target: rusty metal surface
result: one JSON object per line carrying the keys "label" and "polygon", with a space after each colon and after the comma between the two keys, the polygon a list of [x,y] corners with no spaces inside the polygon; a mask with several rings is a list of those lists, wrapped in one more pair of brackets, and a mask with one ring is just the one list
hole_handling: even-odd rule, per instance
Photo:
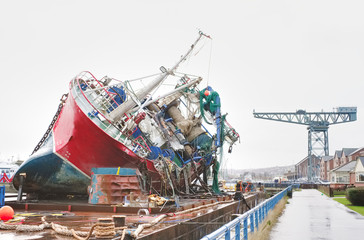
{"label": "rusty metal surface", "polygon": [[136,175],[130,176],[126,176],[106,174],[93,174],[92,179],[91,186],[89,198],[89,203],[94,204],[116,204],[125,203],[125,197],[130,195],[131,192],[136,196],[141,195],[141,192],[138,179]]}
{"label": "rusty metal surface", "polygon": [[[115,213],[136,214],[141,207],[128,207],[108,204],[102,205],[96,205],[90,204],[86,202],[74,201],[53,201],[45,200],[43,201],[39,201],[35,203],[21,203],[14,201],[5,202],[7,203],[5,204],[10,206],[15,210],[22,211],[26,210],[31,211],[41,211],[53,210],[75,212]],[[185,210],[205,204],[212,203],[216,201],[223,201],[231,198],[225,197],[220,198],[204,199],[180,199],[181,210]],[[151,207],[145,206],[150,210],[151,214],[156,214],[173,212],[177,211],[175,204],[168,204],[163,207]]]}
{"label": "rusty metal surface", "polygon": [[[204,209],[186,214],[180,218],[168,218],[167,220],[160,224],[143,232],[138,239],[148,240],[171,239],[187,240],[194,239],[199,239],[211,232],[217,229],[231,220],[232,214],[240,214],[245,212],[249,209],[246,205],[238,201],[217,205],[216,207]],[[261,201],[265,199],[264,193],[245,194],[246,201],[250,207],[254,207]],[[227,199],[221,198],[218,200],[223,201]]]}

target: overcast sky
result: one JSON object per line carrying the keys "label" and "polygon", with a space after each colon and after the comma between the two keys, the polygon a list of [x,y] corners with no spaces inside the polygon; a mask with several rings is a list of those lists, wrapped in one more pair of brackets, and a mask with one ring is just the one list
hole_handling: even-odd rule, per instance
{"label": "overcast sky", "polygon": [[223,112],[228,112],[228,120],[241,135],[241,143],[235,146],[232,154],[226,155],[226,166],[232,168],[254,168],[287,165],[297,163],[307,155],[307,131],[305,126],[255,119],[252,113],[254,108],[257,112],[293,112],[299,109],[310,111],[329,111],[340,106],[358,106],[358,118],[356,122],[331,126],[329,132],[330,154],[344,147],[364,147],[363,135],[364,129],[363,102],[364,76],[364,1],[305,0],[299,1],[185,1],[160,0],[154,1],[10,1],[0,0],[0,73],[1,83],[0,106],[2,111],[0,121],[0,159],[13,157],[27,158],[43,135],[55,114],[62,94],[67,93],[69,81],[81,71],[88,70],[100,79],[105,75],[119,79],[130,79],[158,73],[161,66],[171,67],[188,48],[197,37],[198,28],[212,36],[212,45],[208,41],[197,57],[190,60],[179,70],[204,77],[203,85],[209,84],[220,93]]}

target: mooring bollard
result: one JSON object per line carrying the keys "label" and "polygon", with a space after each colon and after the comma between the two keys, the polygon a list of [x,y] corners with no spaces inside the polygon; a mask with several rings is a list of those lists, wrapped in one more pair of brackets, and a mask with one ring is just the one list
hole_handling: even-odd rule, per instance
{"label": "mooring bollard", "polygon": [[116,234],[115,229],[115,225],[112,218],[98,218],[97,227],[96,225],[95,232],[95,236],[97,239],[104,238],[113,238],[115,235]]}
{"label": "mooring bollard", "polygon": [[124,215],[113,215],[112,218],[113,216],[113,220],[115,224],[115,228],[124,227],[126,224],[126,216]]}

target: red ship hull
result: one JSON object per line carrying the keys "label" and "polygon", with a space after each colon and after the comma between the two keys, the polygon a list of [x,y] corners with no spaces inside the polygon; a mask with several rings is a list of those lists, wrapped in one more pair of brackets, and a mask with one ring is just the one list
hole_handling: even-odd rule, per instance
{"label": "red ship hull", "polygon": [[[79,194],[83,195],[87,194],[87,189],[90,184],[91,168],[97,168],[114,167],[141,169],[142,168],[148,171],[152,178],[156,180],[160,177],[151,160],[140,157],[120,142],[111,137],[92,121],[81,109],[78,105],[71,91],[45,144],[23,164],[15,175],[13,182],[14,186],[18,189],[20,182],[19,173],[26,173],[26,178],[23,187],[23,191],[27,192],[63,194]],[[154,182],[156,189],[159,185]]]}
{"label": "red ship hull", "polygon": [[91,121],[91,120],[77,105],[72,95],[71,95],[65,104],[58,120],[55,125],[53,130],[55,143],[55,152],[65,160],[71,163],[84,174],[90,176],[92,168],[107,167],[138,168],[142,162],[146,162],[149,171],[157,172],[151,160],[141,158],[125,146],[120,142],[111,137]]}

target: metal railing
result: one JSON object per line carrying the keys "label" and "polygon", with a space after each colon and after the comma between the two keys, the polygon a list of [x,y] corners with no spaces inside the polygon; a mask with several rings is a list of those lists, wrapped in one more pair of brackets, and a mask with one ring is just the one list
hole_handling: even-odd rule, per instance
{"label": "metal railing", "polygon": [[0,186],[0,207],[4,206],[5,202],[5,186]]}
{"label": "metal railing", "polygon": [[285,196],[286,196],[288,191],[292,191],[292,186],[289,186],[274,196],[266,200],[258,205],[254,208],[248,211],[221,227],[215,231],[203,237],[201,240],[209,240],[222,239],[229,240],[233,239],[238,240],[242,239],[247,240],[248,238],[248,231],[250,228],[250,232],[258,231],[259,224],[262,223],[267,216],[270,210],[272,210],[279,201]]}
{"label": "metal railing", "polygon": [[[121,127],[117,128],[106,116],[106,114],[112,111],[121,104],[114,100],[117,93],[110,91],[111,90],[115,91],[112,87],[121,86],[121,82],[119,85],[102,86],[104,85],[89,72],[82,72],[71,81],[70,88],[78,105],[82,110],[94,123],[110,136],[130,149],[135,149],[132,151],[141,157],[145,157],[149,154],[150,150],[144,139],[144,137],[142,142],[137,141],[131,135],[126,133]],[[124,124],[129,120],[129,116],[125,114],[125,118]]]}

